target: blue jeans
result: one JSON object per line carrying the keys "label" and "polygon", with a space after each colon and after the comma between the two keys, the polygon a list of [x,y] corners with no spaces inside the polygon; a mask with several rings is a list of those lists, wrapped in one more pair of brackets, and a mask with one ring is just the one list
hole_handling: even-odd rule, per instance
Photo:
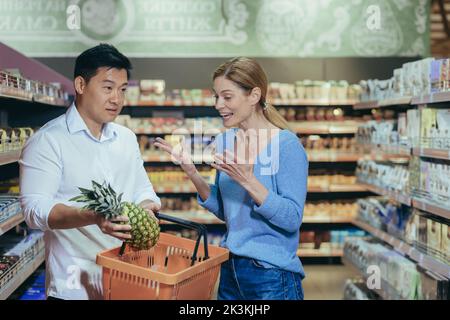
{"label": "blue jeans", "polygon": [[303,300],[304,294],[301,282],[302,278],[300,274],[276,268],[265,268],[255,259],[231,255],[230,259],[221,265],[221,269],[218,296],[218,300]]}

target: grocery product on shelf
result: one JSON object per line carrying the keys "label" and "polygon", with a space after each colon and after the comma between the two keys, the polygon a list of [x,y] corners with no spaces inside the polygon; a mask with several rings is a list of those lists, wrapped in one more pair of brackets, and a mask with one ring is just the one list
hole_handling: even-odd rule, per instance
{"label": "grocery product on shelf", "polygon": [[18,195],[10,194],[0,194],[0,223],[1,223],[18,214],[21,212],[21,209]]}
{"label": "grocery product on shelf", "polygon": [[410,189],[409,186],[409,173],[408,166],[391,164],[392,163],[378,163],[374,161],[361,159],[357,163],[356,174],[358,181],[372,185],[374,185],[386,190],[391,190],[408,194]]}
{"label": "grocery product on shelf", "polygon": [[18,194],[19,192],[19,179],[17,178],[13,178],[15,179],[4,180],[0,180],[0,194],[7,194],[8,197],[11,194]]}
{"label": "grocery product on shelf", "polygon": [[133,106],[158,105],[172,105],[177,106],[188,105],[209,106],[213,106],[215,101],[214,100],[212,91],[209,89],[175,89],[167,90],[165,80],[159,79],[144,79],[140,80],[129,80],[129,85],[125,97],[125,105]]}
{"label": "grocery product on shelf", "polygon": [[[154,187],[157,192],[162,188],[167,190],[170,192],[182,192],[182,187],[187,187],[191,190],[195,192],[195,188],[194,188],[192,183],[188,177],[181,168],[172,166],[166,166],[162,167],[152,167],[151,169],[147,168],[147,172],[152,183]],[[216,172],[216,170],[208,167],[206,168],[198,168],[200,174],[205,180],[207,183],[214,184]]]}
{"label": "grocery product on shelf", "polygon": [[367,289],[367,286],[364,280],[359,279],[347,279],[345,283],[344,290],[344,294],[343,299],[346,300],[377,300],[379,297],[374,293]]}
{"label": "grocery product on shelf", "polygon": [[410,142],[406,133],[406,113],[400,113],[398,119],[399,120],[389,120],[381,122],[375,121],[370,121],[358,127],[356,138],[357,142],[362,145],[376,145],[399,146],[410,146]]}
{"label": "grocery product on shelf", "polygon": [[389,198],[383,197],[369,197],[371,198],[357,199],[358,209],[357,219],[367,223],[375,228],[386,232],[399,239],[404,239],[406,234],[406,227],[411,215],[411,208],[397,203],[392,202]]}
{"label": "grocery product on shelf", "polygon": [[289,107],[291,108],[282,107],[277,109],[284,118],[288,121],[340,121],[354,119],[350,116],[346,116],[344,110],[339,107],[332,108],[326,107],[315,107],[297,108]]}
{"label": "grocery product on shelf", "polygon": [[441,149],[450,150],[450,109],[442,109],[426,108],[419,111],[420,113],[420,147],[424,148]]}
{"label": "grocery product on shelf", "polygon": [[440,68],[439,62],[433,58],[426,58],[421,60],[406,63],[400,68],[394,70],[391,78],[384,80],[374,79],[364,80],[360,81],[361,90],[360,101],[380,101],[382,100],[416,96],[423,94],[429,94],[433,92],[445,90],[444,79],[435,80]]}
{"label": "grocery product on shelf", "polygon": [[300,232],[300,238],[299,249],[309,249],[320,250],[325,253],[328,251],[334,250],[334,251],[343,249],[344,243],[347,237],[355,237],[353,238],[365,237],[367,234],[363,231],[359,230],[355,228],[350,228],[343,230],[305,230]]}
{"label": "grocery product on shelf", "polygon": [[0,128],[0,154],[6,152],[16,151],[21,149],[25,144],[28,139],[33,135],[34,131],[32,128],[26,127],[21,128]]}
{"label": "grocery product on shelf", "polygon": [[409,244],[413,246],[418,250],[439,260],[450,265],[450,252],[449,248],[450,238],[449,229],[450,221],[443,219],[439,219],[432,215],[426,213],[415,208],[408,220],[405,227],[405,233],[404,240]]}
{"label": "grocery product on shelf", "polygon": [[158,103],[163,103],[165,99],[165,96],[164,92],[165,88],[165,80],[150,80],[144,79],[140,81],[140,93],[139,100],[143,102],[148,101]]}
{"label": "grocery product on shelf", "polygon": [[301,102],[305,100],[312,103],[317,102],[330,103],[330,104],[342,102],[343,103],[357,100],[360,93],[360,89],[359,85],[349,85],[347,81],[343,80],[337,81],[319,81],[304,80],[300,81],[296,81],[294,84],[290,83],[283,83],[273,82],[269,84],[269,100],[275,104],[292,103],[292,101]]}
{"label": "grocery product on shelf", "polygon": [[349,221],[356,216],[357,212],[357,204],[352,200],[341,200],[331,201],[324,200],[320,201],[307,201],[304,207],[303,216],[306,220],[310,217],[319,218],[325,218],[334,219],[332,218],[348,219]]}
{"label": "grocery product on shelf", "polygon": [[67,92],[63,91],[59,83],[54,83],[50,84],[39,81],[30,80],[25,78],[21,75],[19,70],[0,70],[0,95],[22,99],[31,101],[32,100],[43,103],[58,105],[67,105],[69,100],[69,96]]}
{"label": "grocery product on shelf", "polygon": [[116,118],[115,122],[127,127],[137,134],[167,134],[171,133],[176,134],[192,133],[197,134],[211,134],[211,135],[219,133],[224,130],[223,125],[223,120],[218,117],[186,118],[164,117],[140,118],[133,118],[128,115],[121,115]]}
{"label": "grocery product on shelf", "polygon": [[181,211],[191,211],[204,212],[208,212],[207,210],[200,206],[198,202],[196,197],[192,197],[184,199],[185,198],[176,198],[162,197],[160,198],[161,202],[161,205],[164,210]]}
{"label": "grocery product on shelf", "polygon": [[343,174],[314,174],[314,172],[310,172],[310,174],[308,177],[308,188],[326,188],[332,185],[352,185],[356,184],[356,178],[353,173]]}
{"label": "grocery product on shelf", "polygon": [[345,240],[344,249],[344,254],[345,258],[358,268],[364,277],[368,276],[367,270],[369,266],[378,268],[381,278],[380,287],[374,286],[373,289],[384,299],[406,299],[410,300],[427,299],[447,299],[448,295],[448,280],[426,271],[426,273],[415,264],[396,251],[382,245],[371,240],[361,239],[349,239]]}
{"label": "grocery product on shelf", "polygon": [[446,160],[412,157],[409,165],[411,174],[410,175],[409,183],[410,187],[410,193],[416,198],[423,199],[442,205],[445,209],[450,203],[450,163]]}

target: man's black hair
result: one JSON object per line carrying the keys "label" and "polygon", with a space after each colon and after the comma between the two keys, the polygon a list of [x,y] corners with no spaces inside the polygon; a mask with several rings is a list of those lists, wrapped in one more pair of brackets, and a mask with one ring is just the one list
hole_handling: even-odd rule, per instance
{"label": "man's black hair", "polygon": [[87,82],[96,75],[98,68],[104,67],[120,69],[126,69],[128,80],[130,77],[130,71],[132,67],[130,60],[113,46],[108,44],[100,44],[81,53],[76,59],[74,73],[74,78],[82,76],[85,80]]}

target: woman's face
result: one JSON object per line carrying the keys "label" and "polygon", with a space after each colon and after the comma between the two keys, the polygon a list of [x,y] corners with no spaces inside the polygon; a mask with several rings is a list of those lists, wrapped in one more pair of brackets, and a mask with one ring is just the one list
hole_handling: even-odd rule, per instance
{"label": "woman's face", "polygon": [[255,106],[255,97],[241,88],[232,81],[222,76],[216,78],[214,81],[214,89],[216,101],[215,103],[215,107],[219,112],[223,120],[223,123],[226,128],[234,127],[238,127],[239,124],[249,118],[254,110]]}

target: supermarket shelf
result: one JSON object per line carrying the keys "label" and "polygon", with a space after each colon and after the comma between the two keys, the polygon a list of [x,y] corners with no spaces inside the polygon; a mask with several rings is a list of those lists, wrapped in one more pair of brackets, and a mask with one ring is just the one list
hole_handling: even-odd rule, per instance
{"label": "supermarket shelf", "polygon": [[309,162],[356,162],[363,157],[363,154],[347,154],[343,153],[327,152],[318,152],[310,151],[306,150]]}
{"label": "supermarket shelf", "polygon": [[[313,152],[309,152],[306,150],[309,162],[356,162],[364,156],[361,154],[341,154],[330,152],[318,152],[320,153]],[[172,162],[171,157],[165,153],[163,154],[143,155],[142,157],[144,162],[151,163]],[[195,158],[194,156],[193,161],[197,163],[204,162],[213,162],[213,159],[206,157],[204,160],[199,157]]]}
{"label": "supermarket shelf", "polygon": [[42,249],[36,257],[24,267],[15,274],[13,278],[0,292],[0,300],[6,300],[25,280],[30,277],[33,272],[44,262],[45,258],[45,250]]}
{"label": "supermarket shelf", "polygon": [[15,103],[14,107],[16,107],[21,104],[23,105],[23,103],[30,104],[38,104],[44,106],[49,106],[59,108],[66,108],[69,106],[68,105],[45,102],[42,102],[33,98],[32,99],[28,99],[24,97],[18,97],[10,95],[2,94],[0,94],[0,101],[3,102]]}
{"label": "supermarket shelf", "polygon": [[377,108],[378,106],[378,101],[369,101],[365,102],[359,102],[355,104],[354,104],[353,108],[356,110],[361,110]]}
{"label": "supermarket shelf", "polygon": [[377,186],[360,182],[359,183],[363,185],[364,185],[366,189],[374,193],[384,196],[386,196],[400,203],[410,206],[412,205],[412,198],[408,195],[402,194],[394,191],[386,190]]}
{"label": "supermarket shelf", "polygon": [[314,99],[293,99],[289,100],[277,99],[273,99],[272,101],[268,101],[276,107],[291,106],[293,107],[298,106],[300,107],[305,106],[350,106],[354,105],[357,101],[353,100],[336,100],[324,99],[320,100]]}
{"label": "supermarket shelf", "polygon": [[[333,122],[315,121],[298,121],[294,122],[288,122],[293,131],[299,134],[303,134],[307,135],[314,134],[355,134],[360,123],[352,121]],[[180,128],[175,128],[172,130],[154,129],[150,128],[144,129],[141,128],[137,129],[133,129],[133,133],[140,135],[161,135],[184,134],[195,134],[194,130],[186,128],[182,130],[186,132],[175,132],[175,130],[180,131]],[[215,135],[226,130],[222,127],[218,132],[217,129],[211,130],[204,130],[197,133],[204,135]]]}
{"label": "supermarket shelf", "polygon": [[[310,193],[319,193],[342,192],[366,192],[369,190],[363,185],[331,185],[327,188],[319,187],[321,188],[315,187],[311,187],[306,190]],[[192,184],[187,184],[185,185],[181,185],[168,187],[162,186],[154,186],[155,193],[196,193],[197,191]]]}
{"label": "supermarket shelf", "polygon": [[181,100],[179,101],[141,101],[134,103],[127,103],[123,106],[126,107],[136,107],[153,108],[151,107],[158,108],[162,107],[175,108],[188,108],[192,107],[207,108],[214,108],[214,105],[207,103],[204,101],[193,101]]}
{"label": "supermarket shelf", "polygon": [[362,185],[357,184],[349,185],[337,185],[334,184],[330,185],[321,187],[313,186],[308,187],[308,192],[313,193],[318,193],[327,192],[325,193],[334,192],[364,192],[368,191],[366,187]]}
{"label": "supermarket shelf", "polygon": [[343,250],[341,249],[329,249],[325,250],[321,249],[311,249],[299,248],[297,251],[297,256],[301,257],[342,257],[343,255]]}
{"label": "supermarket shelf", "polygon": [[[190,135],[194,134],[207,135],[212,135],[214,136],[225,131],[223,128],[218,131],[215,128],[213,133],[212,130],[208,130],[208,129],[198,132],[194,132],[194,130],[192,129],[182,128],[177,128],[171,131],[169,130],[155,129],[133,129],[133,132],[138,135]],[[183,129],[183,131],[179,130]]]}
{"label": "supermarket shelf", "polygon": [[[219,219],[212,214],[207,211],[201,212],[203,211],[187,211],[175,210],[171,211],[165,209],[164,214],[175,217],[198,223],[203,224],[225,224],[225,222]],[[164,220],[160,220],[160,224],[174,224]]]}
{"label": "supermarket shelf", "polygon": [[[167,154],[163,153],[165,154],[155,155],[157,154],[151,155],[145,155],[142,157],[144,162],[172,162],[171,156]],[[209,157],[194,156],[192,159],[194,163],[211,162],[213,162],[213,157]]]}
{"label": "supermarket shelf", "polygon": [[383,100],[379,101],[378,105],[381,107],[391,106],[402,105],[410,105],[412,100],[412,97],[410,96],[406,96],[408,97],[403,97],[388,99]]}
{"label": "supermarket shelf", "polygon": [[438,260],[419,251],[413,247],[402,241],[392,236],[387,233],[376,228],[362,221],[354,220],[353,224],[370,233],[378,238],[383,241],[391,245],[395,250],[414,261],[418,263],[418,265],[425,269],[436,273],[444,276],[450,278],[450,266]]}
{"label": "supermarket shelf", "polygon": [[[167,211],[167,210],[163,212],[170,216],[176,217],[187,220],[203,224],[225,224],[225,222],[217,218],[211,213],[207,211],[183,211],[179,210]],[[349,224],[353,223],[353,219],[345,217],[337,217],[315,216],[307,216],[303,217],[302,224],[332,224],[336,223]],[[170,224],[172,223],[162,220],[161,219],[160,224]]]}
{"label": "supermarket shelf", "polygon": [[[351,106],[357,102],[353,100],[324,100],[302,99],[294,99],[290,100],[274,99],[270,103],[277,107],[292,106],[290,107],[317,106]],[[142,101],[135,103],[128,103],[124,106],[129,107],[178,107],[182,108],[191,107],[205,107],[214,108],[214,105],[208,103],[204,101],[192,102],[194,101],[186,101],[183,100],[179,101],[166,101],[162,102],[150,101]]]}
{"label": "supermarket shelf", "polygon": [[450,209],[446,208],[437,204],[432,204],[423,199],[413,198],[412,201],[412,206],[416,208],[423,211],[448,219],[450,219]]}
{"label": "supermarket shelf", "polygon": [[[395,291],[391,289],[391,293],[382,289],[381,288],[392,288],[387,282],[382,279],[381,280],[381,281],[380,289],[374,288],[368,289],[374,292],[384,300],[405,300],[404,298],[400,296],[397,292],[392,292]],[[357,273],[361,274],[362,278],[366,281],[367,281],[368,277],[363,271],[359,269],[357,265],[356,265],[348,258],[344,255],[341,260],[343,264],[353,270]]]}
{"label": "supermarket shelf", "polygon": [[380,195],[389,197],[389,198],[398,202],[418,209],[450,220],[450,210],[444,207],[444,204],[440,205],[439,204],[431,203],[424,199],[421,199],[407,195],[392,191],[386,190],[382,188],[369,184],[365,184],[360,182],[360,184],[364,185],[368,190],[372,192]]}
{"label": "supermarket shelf", "polygon": [[382,107],[395,106],[410,105],[412,101],[412,97],[406,96],[408,97],[403,97],[387,99],[378,101],[370,101],[357,103],[354,105],[354,109],[357,110],[361,110],[372,109]]}
{"label": "supermarket shelf", "polygon": [[304,135],[313,134],[356,134],[357,130],[360,123],[355,121],[342,121],[338,122],[326,121],[298,121],[294,122],[289,122],[290,127],[298,134],[306,134]]}
{"label": "supermarket shelf", "polygon": [[383,153],[384,155],[393,156],[403,156],[407,157],[411,156],[412,152],[411,148],[409,148],[404,146],[400,146],[380,145],[376,145],[372,144],[369,148],[373,156],[374,151],[376,153]]}
{"label": "supermarket shelf", "polygon": [[331,223],[329,224],[337,223],[348,224],[353,223],[353,219],[344,217],[343,218],[339,217],[334,217],[308,216],[304,216],[302,222],[303,223],[314,224],[318,224],[322,223],[326,224]]}
{"label": "supermarket shelf", "polygon": [[24,221],[24,217],[22,212],[11,217],[5,221],[1,223],[0,224],[0,235],[4,234],[5,233],[16,226]]}
{"label": "supermarket shelf", "polygon": [[16,162],[19,160],[20,156],[21,150],[15,150],[17,151],[13,151],[2,153],[0,153],[0,165],[3,165]]}
{"label": "supermarket shelf", "polygon": [[32,102],[32,97],[30,98],[22,97],[0,93],[0,98],[7,99],[12,99],[20,101]]}
{"label": "supermarket shelf", "polygon": [[179,185],[177,186],[166,187],[164,186],[154,186],[154,191],[157,193],[197,193],[197,191],[193,185]]}
{"label": "supermarket shelf", "polygon": [[426,104],[441,103],[446,102],[450,102],[450,92],[440,92],[438,93],[434,93],[429,95],[425,95],[414,97],[411,102],[411,104],[415,105]]}
{"label": "supermarket shelf", "polygon": [[412,153],[412,154],[416,156],[432,158],[450,160],[450,150],[444,150],[446,149],[438,150],[440,149],[420,148],[413,148]]}

